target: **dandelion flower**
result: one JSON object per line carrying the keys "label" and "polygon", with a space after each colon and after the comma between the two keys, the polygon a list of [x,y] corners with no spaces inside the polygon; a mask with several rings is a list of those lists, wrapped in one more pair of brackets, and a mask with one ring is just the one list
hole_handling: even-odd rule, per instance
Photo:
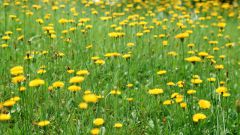
{"label": "dandelion flower", "polygon": [[207,118],[205,114],[201,113],[196,113],[198,114],[194,114],[192,118],[194,122],[199,122],[199,120],[203,120]]}
{"label": "dandelion flower", "polygon": [[60,88],[64,87],[64,83],[61,81],[57,81],[55,82],[51,85],[55,88]]}
{"label": "dandelion flower", "polygon": [[100,126],[104,124],[104,119],[102,118],[96,118],[95,120],[94,118],[93,124],[96,126]]}
{"label": "dandelion flower", "polygon": [[84,77],[78,76],[74,76],[76,77],[72,77],[69,82],[70,83],[80,83],[84,81]]}
{"label": "dandelion flower", "polygon": [[76,85],[72,85],[68,87],[68,90],[74,92],[82,90],[81,89],[81,87]]}
{"label": "dandelion flower", "polygon": [[199,100],[199,102],[198,103],[200,108],[205,109],[209,109],[211,107],[211,103],[209,101],[205,100],[201,100],[203,99]]}
{"label": "dandelion flower", "polygon": [[116,128],[122,128],[123,124],[119,123],[115,123],[114,126]]}
{"label": "dandelion flower", "polygon": [[88,103],[96,103],[98,101],[98,97],[94,94],[88,94],[83,96],[83,100]]}
{"label": "dandelion flower", "polygon": [[10,69],[10,73],[13,75],[16,75],[23,74],[24,71],[22,66],[16,66]]}
{"label": "dandelion flower", "polygon": [[36,79],[29,82],[29,84],[30,87],[35,87],[40,86],[45,84],[45,81],[41,79]]}
{"label": "dandelion flower", "polygon": [[42,121],[41,121],[36,124],[40,127],[44,127],[50,124],[50,121],[46,120]]}
{"label": "dandelion flower", "polygon": [[98,135],[100,133],[100,129],[98,128],[94,128],[91,130],[91,134],[94,135]]}
{"label": "dandelion flower", "polygon": [[151,89],[147,92],[151,95],[155,95],[162,94],[163,93],[163,89],[155,88],[156,89]]}
{"label": "dandelion flower", "polygon": [[1,112],[0,117],[0,121],[6,121],[11,119],[11,115],[9,114],[2,114]]}

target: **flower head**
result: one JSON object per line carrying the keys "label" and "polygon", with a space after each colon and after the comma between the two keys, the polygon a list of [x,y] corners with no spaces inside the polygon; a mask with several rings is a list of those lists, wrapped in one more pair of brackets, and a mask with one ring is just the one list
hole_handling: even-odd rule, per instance
{"label": "flower head", "polygon": [[104,119],[102,118],[96,118],[95,120],[94,118],[93,124],[96,126],[100,126],[104,124]]}
{"label": "flower head", "polygon": [[199,122],[199,120],[203,120],[207,118],[205,114],[201,113],[196,113],[198,114],[194,114],[193,117],[192,117],[194,122]]}

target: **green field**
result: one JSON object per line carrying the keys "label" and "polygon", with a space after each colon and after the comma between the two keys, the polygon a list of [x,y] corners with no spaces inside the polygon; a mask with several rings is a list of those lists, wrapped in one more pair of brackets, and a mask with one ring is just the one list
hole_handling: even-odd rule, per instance
{"label": "green field", "polygon": [[203,2],[184,0],[155,0],[112,1],[108,2],[101,0],[97,2],[85,0],[0,0],[0,7],[0,135],[18,135],[37,134],[51,135],[55,134],[72,135],[88,134],[113,135],[202,135],[240,135],[240,23],[240,5],[235,1],[231,4],[218,2],[214,0]]}

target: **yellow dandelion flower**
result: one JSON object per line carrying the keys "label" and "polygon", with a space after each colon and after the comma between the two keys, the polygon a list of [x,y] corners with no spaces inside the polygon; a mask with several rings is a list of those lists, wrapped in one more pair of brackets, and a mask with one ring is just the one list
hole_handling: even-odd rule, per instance
{"label": "yellow dandelion flower", "polygon": [[219,94],[226,93],[228,91],[226,87],[220,86],[222,87],[218,87],[216,90],[217,93]]}
{"label": "yellow dandelion flower", "polygon": [[79,104],[79,108],[82,109],[87,109],[88,108],[88,104],[86,102],[82,102]]}
{"label": "yellow dandelion flower", "polygon": [[76,74],[81,76],[82,75],[89,75],[90,74],[88,70],[79,70],[79,72],[78,70]]}
{"label": "yellow dandelion flower", "polygon": [[198,104],[200,108],[205,109],[209,109],[211,107],[211,103],[209,101],[205,100],[201,100],[203,99],[199,100]]}
{"label": "yellow dandelion flower", "polygon": [[192,56],[192,57],[185,58],[185,60],[192,63],[201,62],[201,58],[196,56]]}
{"label": "yellow dandelion flower", "polygon": [[119,90],[111,90],[110,94],[115,95],[120,95],[121,93],[121,91]]}
{"label": "yellow dandelion flower", "polygon": [[158,95],[163,93],[163,89],[156,88],[155,89],[151,89],[147,92],[151,95]]}
{"label": "yellow dandelion flower", "polygon": [[41,79],[36,79],[29,82],[29,84],[30,87],[35,87],[40,86],[45,84],[45,81]]}
{"label": "yellow dandelion flower", "polygon": [[104,124],[104,119],[102,118],[96,118],[95,120],[94,118],[93,124],[96,126],[100,126]]}
{"label": "yellow dandelion flower", "polygon": [[50,121],[46,120],[42,121],[41,121],[36,124],[40,127],[44,127],[50,124]]}
{"label": "yellow dandelion flower", "polygon": [[186,107],[187,109],[187,103],[185,102],[181,102],[183,103],[180,103],[181,108],[185,109]]}
{"label": "yellow dandelion flower", "polygon": [[76,85],[72,85],[68,87],[68,90],[74,92],[82,90],[81,89],[81,87]]}
{"label": "yellow dandelion flower", "polygon": [[98,101],[98,97],[94,94],[87,94],[83,96],[83,100],[88,103],[96,103]]}
{"label": "yellow dandelion flower", "polygon": [[26,90],[26,87],[22,86],[19,88],[20,93],[21,92],[22,92]]}
{"label": "yellow dandelion flower", "polygon": [[16,75],[23,74],[24,71],[22,66],[16,66],[10,69],[10,73],[13,75]]}
{"label": "yellow dandelion flower", "polygon": [[5,114],[1,113],[0,116],[0,121],[6,121],[11,119],[11,115],[9,114]]}
{"label": "yellow dandelion flower", "polygon": [[72,77],[69,82],[70,83],[80,83],[84,81],[84,77],[78,76],[74,76],[76,77]]}
{"label": "yellow dandelion flower", "polygon": [[16,103],[16,101],[12,100],[8,100],[4,102],[3,101],[3,106],[7,107],[11,107],[15,105]]}
{"label": "yellow dandelion flower", "polygon": [[100,133],[100,129],[98,128],[94,128],[91,130],[91,134],[94,135],[98,135]]}
{"label": "yellow dandelion flower", "polygon": [[12,78],[12,83],[16,83],[15,84],[25,81],[26,79],[24,75],[20,75]]}
{"label": "yellow dandelion flower", "polygon": [[172,100],[165,100],[164,102],[163,100],[163,105],[170,105],[174,103]]}
{"label": "yellow dandelion flower", "polygon": [[51,85],[55,88],[60,88],[64,87],[64,83],[61,81],[57,81],[55,82]]}
{"label": "yellow dandelion flower", "polygon": [[114,126],[116,128],[122,128],[123,124],[121,123],[115,123]]}
{"label": "yellow dandelion flower", "polygon": [[199,122],[199,120],[203,120],[207,118],[205,114],[201,113],[196,113],[198,114],[194,114],[192,118],[194,122]]}
{"label": "yellow dandelion flower", "polygon": [[191,89],[187,91],[187,94],[191,95],[196,93],[196,90]]}
{"label": "yellow dandelion flower", "polygon": [[165,70],[161,70],[157,72],[158,75],[162,75],[167,73],[167,71]]}

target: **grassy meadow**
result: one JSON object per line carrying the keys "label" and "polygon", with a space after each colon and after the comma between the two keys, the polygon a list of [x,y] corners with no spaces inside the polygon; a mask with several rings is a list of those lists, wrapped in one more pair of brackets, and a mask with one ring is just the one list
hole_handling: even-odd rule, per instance
{"label": "grassy meadow", "polygon": [[118,1],[64,0],[0,0],[0,125],[0,135],[29,135],[33,134],[52,135],[56,134],[71,135],[98,135],[179,135],[240,135],[240,129],[240,23],[240,8],[237,0],[231,4],[221,3],[216,0],[195,1],[185,0],[161,0],[157,1],[149,0]]}

